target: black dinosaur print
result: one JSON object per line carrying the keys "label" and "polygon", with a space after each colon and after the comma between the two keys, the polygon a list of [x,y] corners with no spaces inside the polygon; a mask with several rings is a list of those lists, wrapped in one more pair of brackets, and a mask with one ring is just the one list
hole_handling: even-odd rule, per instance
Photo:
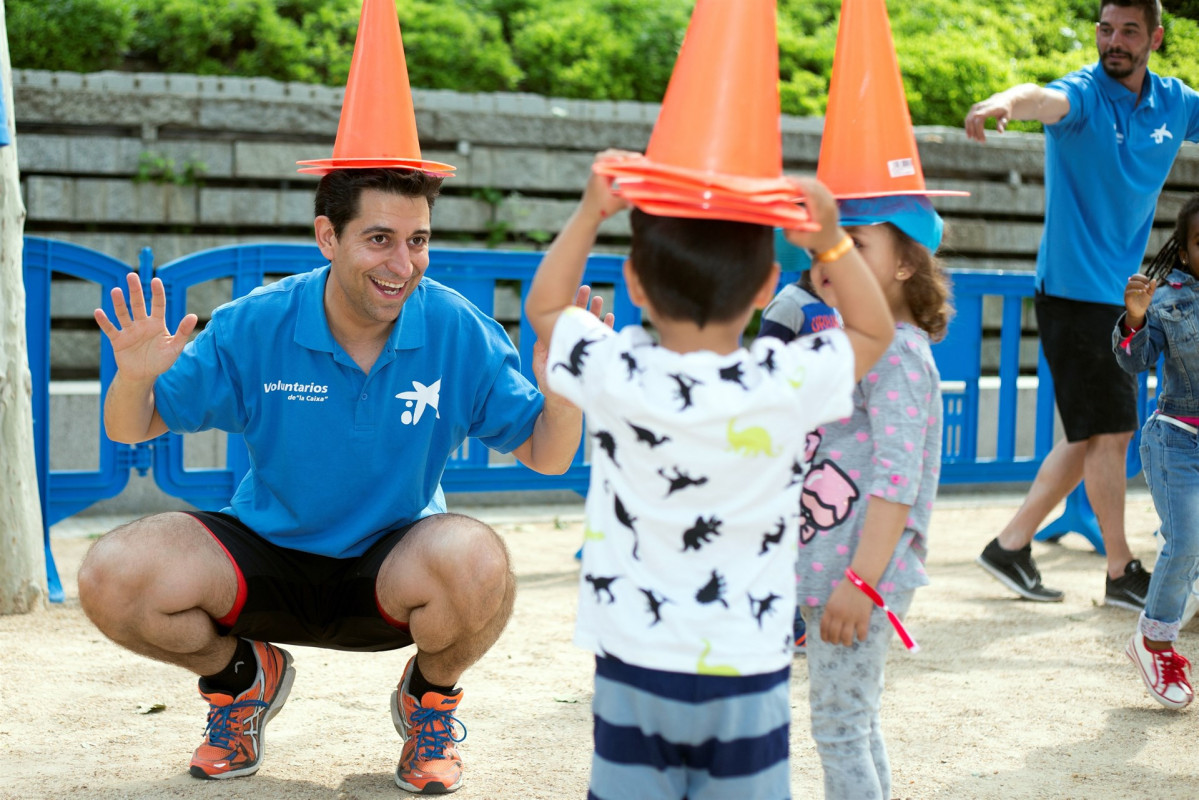
{"label": "black dinosaur print", "polygon": [[715,602],[720,602],[727,610],[728,604],[723,597],[726,588],[724,578],[716,570],[712,570],[710,579],[697,593],[695,599],[702,604],[709,604]]}
{"label": "black dinosaur print", "polygon": [[616,444],[613,436],[609,431],[598,430],[591,435],[597,440],[598,445],[608,456],[615,466],[619,467],[615,457]]}
{"label": "black dinosaur print", "polygon": [[791,466],[791,476],[787,485],[788,488],[795,485],[802,484],[806,473],[806,469],[807,465],[803,462],[799,460],[794,460]]}
{"label": "black dinosaur print", "polygon": [[772,374],[776,371],[776,365],[774,360],[775,350],[772,348],[767,351],[767,354],[763,361],[758,364],[768,372]]}
{"label": "black dinosaur print", "polygon": [[652,589],[638,587],[645,596],[647,601],[647,609],[654,619],[648,627],[652,627],[661,622],[661,608],[664,604],[672,602],[664,596],[658,597]]}
{"label": "black dinosaur print", "polygon": [[615,599],[610,587],[620,576],[616,576],[596,577],[589,573],[584,576],[586,581],[592,584],[593,589],[597,603],[602,602],[601,592],[607,594],[607,604],[613,604]]}
{"label": "black dinosaur print", "polygon": [[668,376],[676,381],[677,387],[675,395],[681,402],[680,411],[684,410],[693,405],[691,393],[693,388],[697,385],[702,385],[702,382],[692,377],[677,373],[673,373]]}
{"label": "black dinosaur print", "polygon": [[587,348],[592,344],[599,341],[599,339],[591,340],[581,339],[573,346],[570,356],[569,363],[565,362],[559,362],[554,364],[555,369],[560,367],[565,369],[576,377],[581,376],[583,361],[587,354]]}
{"label": "black dinosaur print", "polygon": [[634,526],[637,519],[630,514],[618,496],[614,494],[614,506],[615,514],[619,522],[626,527],[633,533],[634,541],[632,556],[635,560],[639,560],[638,547],[639,549],[639,541],[638,534]]}
{"label": "black dinosaur print", "polygon": [[621,359],[625,361],[628,370],[627,379],[631,382],[635,375],[644,371],[637,363],[637,362],[631,352],[622,352],[620,355]]}
{"label": "black dinosaur print", "polygon": [[635,434],[638,441],[648,444],[651,449],[656,447],[668,441],[672,438],[666,435],[659,437],[653,431],[626,421]]}
{"label": "black dinosaur print", "polygon": [[711,537],[720,535],[719,527],[724,523],[714,515],[705,520],[701,515],[697,517],[694,525],[682,534],[683,544],[682,553],[690,549],[699,551],[703,545],[710,543]]}
{"label": "black dinosaur print", "polygon": [[809,349],[814,352],[818,352],[830,343],[822,336],[816,336],[810,342]]}
{"label": "black dinosaur print", "polygon": [[777,528],[774,532],[763,534],[763,539],[760,551],[758,555],[763,555],[767,553],[771,544],[776,545],[780,543],[785,530],[785,522],[784,518],[780,517],[776,524]]}
{"label": "black dinosaur print", "polygon": [[729,366],[719,370],[719,376],[722,380],[736,383],[743,388],[747,388],[743,382],[743,376],[742,363],[739,361]]}
{"label": "black dinosaur print", "polygon": [[699,486],[708,483],[708,477],[704,476],[695,479],[691,478],[689,474],[682,472],[679,467],[675,466],[671,468],[675,471],[673,476],[667,475],[663,469],[658,469],[656,473],[670,482],[666,495],[668,497],[676,491],[693,486]]}
{"label": "black dinosaur print", "polygon": [[775,613],[774,603],[782,597],[771,592],[764,598],[758,599],[747,593],[749,599],[751,615],[755,617],[760,629],[762,628],[762,620],[766,613]]}

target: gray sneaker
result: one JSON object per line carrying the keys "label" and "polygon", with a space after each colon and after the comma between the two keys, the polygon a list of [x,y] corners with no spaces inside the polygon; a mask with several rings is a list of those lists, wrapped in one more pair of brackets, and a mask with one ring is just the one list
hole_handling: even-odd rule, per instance
{"label": "gray sneaker", "polygon": [[991,541],[976,560],[979,565],[1001,583],[1025,599],[1042,602],[1062,602],[1063,592],[1042,586],[1039,572],[1031,555],[1031,544],[1017,551],[1012,551],[1001,548],[997,538]]}
{"label": "gray sneaker", "polygon": [[1139,559],[1133,559],[1126,566],[1122,576],[1113,580],[1109,576],[1106,580],[1105,604],[1140,612],[1144,608],[1152,574],[1143,568]]}

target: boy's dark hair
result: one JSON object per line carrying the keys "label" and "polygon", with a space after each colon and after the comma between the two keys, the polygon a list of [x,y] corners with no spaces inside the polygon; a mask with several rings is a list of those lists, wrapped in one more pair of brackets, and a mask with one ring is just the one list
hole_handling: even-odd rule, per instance
{"label": "boy's dark hair", "polygon": [[943,339],[953,314],[951,286],[941,260],[926,248],[890,223],[886,223],[896,237],[897,251],[903,264],[912,270],[912,275],[902,285],[905,299],[919,327],[925,331],[934,343]]}
{"label": "boy's dark hair", "polygon": [[314,200],[315,216],[327,216],[331,221],[335,234],[340,237],[346,224],[358,214],[360,194],[365,190],[375,190],[406,197],[425,197],[431,211],[444,178],[431,176],[421,171],[395,169],[373,168],[335,170],[323,176],[318,185]]}
{"label": "boy's dark hair", "polygon": [[767,226],[722,220],[677,218],[652,215],[635,208],[631,211],[632,243],[629,261],[655,311],[669,319],[693,322],[699,326],[733,320],[747,309],[769,275],[774,262],[773,229]]}
{"label": "boy's dark hair", "polygon": [[1185,247],[1190,235],[1189,227],[1190,221],[1199,211],[1199,194],[1194,194],[1184,203],[1177,216],[1175,227],[1170,236],[1142,273],[1151,279],[1163,280],[1176,268],[1188,271],[1188,267],[1181,262],[1180,250]]}
{"label": "boy's dark hair", "polygon": [[1099,17],[1105,7],[1113,5],[1125,8],[1140,8],[1147,25],[1147,31],[1151,33],[1161,26],[1161,18],[1162,12],[1159,0],[1101,0],[1099,7]]}

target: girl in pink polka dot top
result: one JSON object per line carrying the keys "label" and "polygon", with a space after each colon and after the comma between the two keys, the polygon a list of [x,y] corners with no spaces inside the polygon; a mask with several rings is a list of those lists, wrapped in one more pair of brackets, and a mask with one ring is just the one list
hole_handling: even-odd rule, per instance
{"label": "girl in pink polka dot top", "polygon": [[[806,623],[812,730],[825,772],[825,798],[890,798],[890,769],[880,725],[880,706],[885,658],[895,627],[914,650],[899,620],[911,604],[915,589],[929,582],[925,573],[926,535],[939,475],[942,432],[940,378],[930,351],[930,341],[943,337],[950,315],[948,279],[934,254],[941,240],[942,221],[924,196],[841,200],[842,222],[882,288],[897,324],[892,345],[855,388],[853,414],[816,430],[809,439],[810,467],[804,482],[797,580],[798,601]],[[838,305],[817,265],[813,278],[826,303]]]}

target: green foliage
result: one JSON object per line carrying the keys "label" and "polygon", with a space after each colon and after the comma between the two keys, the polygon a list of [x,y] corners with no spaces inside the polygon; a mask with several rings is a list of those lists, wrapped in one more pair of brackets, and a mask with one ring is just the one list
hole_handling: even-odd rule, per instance
{"label": "green foliage", "polygon": [[689,0],[580,0],[568,4],[544,0],[526,5],[511,17],[513,55],[525,70],[524,91],[570,98],[657,101],[662,100],[689,17]]}
{"label": "green foliage", "polygon": [[[472,92],[519,91],[576,98],[658,102],[663,98],[694,0],[397,0],[411,86]],[[349,70],[362,0],[5,0],[14,67],[93,71],[128,64],[157,71],[260,76],[344,86]],[[914,123],[958,126],[972,103],[1016,82],[1043,84],[1095,60],[1094,25],[1100,0],[889,0],[889,17]],[[780,99],[784,113],[810,116],[824,113],[842,0],[778,0]],[[1199,0],[1165,0],[1165,44],[1150,63],[1153,70],[1199,86]]]}
{"label": "green foliage", "polygon": [[177,168],[174,160],[155,151],[143,151],[139,156],[138,166],[133,179],[134,183],[174,184],[180,186],[201,186],[208,169],[206,162],[190,159],[186,160]]}
{"label": "green foliage", "polygon": [[275,0],[226,0],[222,2],[196,2],[192,0],[138,0],[138,30],[134,42],[134,55],[150,68],[167,72],[250,75],[286,80],[312,80],[315,74],[306,62],[306,43],[298,25],[279,14]]}
{"label": "green foliage", "polygon": [[85,72],[116,68],[120,65],[134,33],[134,17],[131,0],[4,0],[11,63],[14,68],[63,70]]}
{"label": "green foliage", "polygon": [[[503,35],[500,20],[496,17],[463,4],[448,3],[437,0],[400,0],[399,12],[410,81],[413,86],[435,89],[456,89],[479,92],[512,91],[518,87],[522,74]],[[462,86],[462,76],[465,72],[471,78],[469,86]]]}

